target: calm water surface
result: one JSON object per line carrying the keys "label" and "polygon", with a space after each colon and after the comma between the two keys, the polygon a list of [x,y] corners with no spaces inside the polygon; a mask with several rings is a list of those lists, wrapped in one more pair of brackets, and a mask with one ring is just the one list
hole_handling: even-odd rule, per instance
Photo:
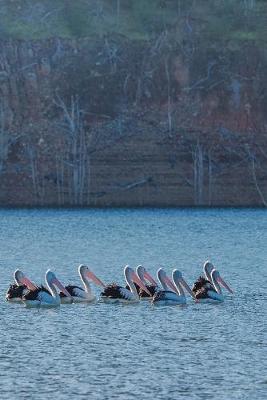
{"label": "calm water surface", "polygon": [[[0,290],[0,399],[7,399],[68,399],[185,399],[267,399],[266,351],[267,215],[263,210],[30,210],[1,210],[0,215],[0,267],[1,271]],[[207,258],[211,259],[235,291],[235,297],[227,296],[224,305],[193,304],[189,298],[187,307],[153,307],[147,303],[127,306],[102,304],[88,305],[66,305],[57,310],[28,310],[21,306],[7,304],[4,297],[14,269],[20,267],[33,280],[41,282],[48,267],[52,268],[64,283],[79,283],[77,267],[80,262],[89,265],[102,280],[123,282],[122,268],[127,263],[134,267],[141,263],[154,273],[160,263],[169,271],[179,267],[190,285],[200,273],[203,261]]]}

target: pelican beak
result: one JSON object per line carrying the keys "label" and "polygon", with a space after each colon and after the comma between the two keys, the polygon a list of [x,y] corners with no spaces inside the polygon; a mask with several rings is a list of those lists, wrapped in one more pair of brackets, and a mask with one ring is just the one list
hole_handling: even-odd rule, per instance
{"label": "pelican beak", "polygon": [[58,279],[54,278],[56,279],[53,279],[52,283],[56,286],[57,286],[60,291],[64,293],[66,297],[72,298],[72,296],[70,294],[61,283]]}
{"label": "pelican beak", "polygon": [[179,292],[178,292],[176,287],[173,283],[171,279],[167,276],[166,275],[163,279],[163,280],[170,289],[176,293],[179,294]]}
{"label": "pelican beak", "polygon": [[132,281],[137,284],[140,288],[144,290],[148,295],[152,297],[150,292],[149,291],[143,283],[139,278],[135,272],[133,272],[132,277]]}
{"label": "pelican beak", "polygon": [[96,276],[93,272],[89,271],[86,271],[86,276],[97,285],[103,287],[107,286],[98,278]]}
{"label": "pelican beak", "polygon": [[152,285],[157,286],[157,283],[150,274],[146,271],[145,270],[144,277],[144,278],[152,284]]}
{"label": "pelican beak", "polygon": [[233,291],[223,279],[219,276],[217,279],[218,282],[222,284],[221,285],[231,293],[233,294],[234,293]]}
{"label": "pelican beak", "polygon": [[34,289],[35,291],[36,287],[28,278],[24,277],[21,280],[21,281],[28,289],[33,291]]}
{"label": "pelican beak", "polygon": [[189,286],[186,281],[185,281],[182,277],[180,281],[183,286],[188,292],[191,296],[191,297],[195,298],[195,294],[194,294]]}

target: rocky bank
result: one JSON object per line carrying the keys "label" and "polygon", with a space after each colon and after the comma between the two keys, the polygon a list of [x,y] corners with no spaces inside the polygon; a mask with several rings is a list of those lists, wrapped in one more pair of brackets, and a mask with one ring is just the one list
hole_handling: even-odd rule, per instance
{"label": "rocky bank", "polygon": [[245,206],[263,206],[267,204],[267,81],[267,51],[249,42],[238,49],[227,46],[203,48],[179,41],[171,33],[163,32],[152,40],[130,40],[118,34],[79,39],[5,40],[0,41],[0,117],[0,206],[7,206]]}

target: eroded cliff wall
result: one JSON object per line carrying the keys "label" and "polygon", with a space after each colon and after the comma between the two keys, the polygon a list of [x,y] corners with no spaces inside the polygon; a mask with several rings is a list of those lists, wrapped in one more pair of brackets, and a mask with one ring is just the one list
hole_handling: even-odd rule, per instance
{"label": "eroded cliff wall", "polygon": [[[183,206],[206,205],[213,206],[266,205],[267,199],[267,86],[266,82],[267,62],[266,48],[253,41],[245,40],[237,47],[234,42],[215,42],[203,47],[203,36],[199,35],[194,21],[181,19],[185,30],[183,37],[174,30],[164,30],[149,38],[135,39],[117,33],[78,38],[53,38],[26,40],[10,38],[0,41],[0,146],[0,205],[129,206]],[[193,39],[190,27],[195,30]]]}

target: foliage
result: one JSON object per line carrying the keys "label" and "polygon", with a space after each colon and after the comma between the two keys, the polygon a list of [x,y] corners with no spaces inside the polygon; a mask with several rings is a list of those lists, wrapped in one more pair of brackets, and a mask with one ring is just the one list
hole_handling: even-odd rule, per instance
{"label": "foliage", "polygon": [[267,41],[267,30],[266,25],[267,9],[265,0],[78,0],[74,2],[70,0],[1,0],[0,17],[0,34],[1,38],[38,39],[57,36],[62,37],[82,37],[96,35],[102,36],[111,33],[118,33],[133,39],[149,40],[163,31],[171,31],[186,40],[195,38],[199,36],[206,42],[211,43],[215,41],[234,42],[254,41],[259,44]]}

